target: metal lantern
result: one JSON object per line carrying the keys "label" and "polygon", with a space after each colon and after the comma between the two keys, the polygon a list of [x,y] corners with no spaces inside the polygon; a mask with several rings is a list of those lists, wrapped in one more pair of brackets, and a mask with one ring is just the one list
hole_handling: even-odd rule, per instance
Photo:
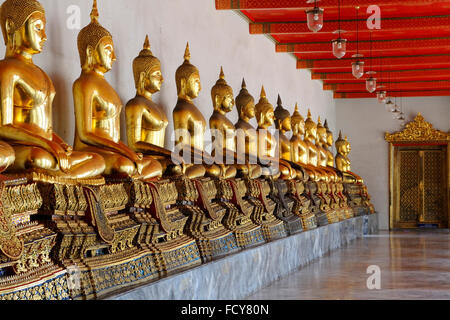
{"label": "metal lantern", "polygon": [[312,9],[306,10],[307,18],[307,25],[310,31],[315,32],[317,32],[321,30],[323,26],[323,15],[324,9],[318,7],[316,1],[315,2],[315,7]]}
{"label": "metal lantern", "polygon": [[400,116],[400,110],[398,106],[396,105],[395,104],[394,109],[392,112],[392,116],[394,120],[397,120]]}
{"label": "metal lantern", "polygon": [[377,87],[377,79],[372,77],[370,77],[367,79],[366,80],[366,87],[367,91],[371,93],[375,92],[375,91]]}
{"label": "metal lantern", "polygon": [[391,112],[394,110],[395,103],[394,105],[394,102],[390,99],[392,98],[387,98],[387,102],[385,104],[386,111]]}
{"label": "metal lantern", "polygon": [[333,53],[336,58],[340,59],[345,56],[346,52],[346,46],[347,40],[345,39],[340,38],[332,40],[332,47]]}
{"label": "metal lantern", "polygon": [[386,93],[387,95],[386,91],[385,91],[382,90],[377,92],[377,98],[379,103],[385,103],[386,101]]}
{"label": "metal lantern", "polygon": [[364,74],[364,61],[357,60],[357,61],[352,62],[352,73],[354,77],[358,79],[362,77]]}

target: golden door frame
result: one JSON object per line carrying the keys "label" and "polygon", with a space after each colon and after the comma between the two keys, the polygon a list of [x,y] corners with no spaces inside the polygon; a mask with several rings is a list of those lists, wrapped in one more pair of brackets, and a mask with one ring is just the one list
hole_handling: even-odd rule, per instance
{"label": "golden door frame", "polygon": [[395,207],[398,202],[397,199],[398,195],[394,193],[395,188],[394,183],[395,179],[394,174],[394,168],[396,160],[395,154],[398,148],[404,146],[424,146],[437,145],[445,147],[447,160],[446,171],[447,184],[444,184],[447,189],[442,191],[445,195],[444,201],[447,202],[448,227],[450,227],[450,205],[449,201],[450,197],[449,193],[450,189],[450,133],[448,133],[434,129],[430,123],[426,122],[422,115],[419,112],[414,120],[407,124],[403,130],[392,134],[388,133],[385,134],[385,139],[389,144],[389,223],[390,229],[394,229],[394,216],[399,208]]}

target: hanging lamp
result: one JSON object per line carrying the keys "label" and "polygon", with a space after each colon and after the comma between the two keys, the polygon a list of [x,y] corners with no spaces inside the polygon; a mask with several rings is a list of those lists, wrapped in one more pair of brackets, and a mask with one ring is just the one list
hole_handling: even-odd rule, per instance
{"label": "hanging lamp", "polygon": [[359,54],[359,30],[358,25],[359,23],[358,18],[358,14],[359,6],[357,6],[356,9],[356,32],[357,38],[356,42],[357,46],[357,53],[351,57],[358,59],[356,61],[352,62],[352,73],[354,77],[358,79],[362,77],[364,74],[364,61],[362,61],[358,58],[362,58],[364,56],[361,54]]}
{"label": "hanging lamp", "polygon": [[371,66],[370,69],[372,70],[366,73],[370,76],[366,80],[366,88],[368,92],[372,93],[376,90],[377,86],[377,79],[372,76],[377,73],[374,71],[373,70],[373,64],[372,45],[372,33],[370,33],[370,56],[371,60],[370,61]]}
{"label": "hanging lamp", "polygon": [[323,15],[324,9],[320,8],[317,6],[317,2],[321,0],[308,0],[307,3],[312,3],[313,1],[315,5],[313,9],[306,10],[307,18],[307,25],[310,31],[315,32],[317,32],[321,30],[323,26]]}
{"label": "hanging lamp", "polygon": [[392,116],[394,120],[398,119],[399,115],[400,115],[400,111],[399,107],[396,102],[396,97],[395,99],[394,108],[392,112]]}
{"label": "hanging lamp", "polygon": [[338,2],[339,21],[338,19],[339,26],[339,30],[337,30],[333,33],[338,33],[338,39],[336,39],[332,40],[332,49],[333,53],[336,58],[340,59],[345,56],[346,52],[346,46],[347,40],[342,38],[341,37],[341,33],[346,32],[342,30],[341,30],[340,9],[340,0]]}

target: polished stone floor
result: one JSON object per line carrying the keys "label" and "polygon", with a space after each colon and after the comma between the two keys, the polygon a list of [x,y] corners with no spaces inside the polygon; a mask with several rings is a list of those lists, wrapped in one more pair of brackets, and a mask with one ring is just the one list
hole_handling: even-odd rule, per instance
{"label": "polished stone floor", "polygon": [[[379,234],[366,236],[313,262],[294,273],[251,295],[248,299],[255,300],[265,299],[270,300],[332,299],[450,299],[450,233],[448,229],[425,229],[423,230],[410,230],[390,232],[380,232]],[[379,266],[380,274],[380,289],[368,289],[368,279],[372,274],[367,274],[367,268],[372,265]],[[369,283],[373,285],[375,281],[372,277]]]}

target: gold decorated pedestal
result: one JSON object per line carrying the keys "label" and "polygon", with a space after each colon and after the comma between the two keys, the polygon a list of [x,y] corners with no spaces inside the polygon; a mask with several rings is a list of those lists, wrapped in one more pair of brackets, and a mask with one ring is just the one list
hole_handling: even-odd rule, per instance
{"label": "gold decorated pedestal", "polygon": [[265,242],[262,232],[261,227],[252,222],[251,215],[254,209],[250,202],[242,198],[247,192],[245,181],[241,179],[217,179],[216,182],[218,192],[218,196],[220,199],[220,205],[226,208],[227,210],[222,220],[223,225],[234,233],[238,246],[242,248],[248,248]]}
{"label": "gold decorated pedestal", "polygon": [[290,180],[288,183],[288,187],[292,196],[295,201],[295,205],[292,212],[301,218],[302,224],[304,230],[310,230],[316,228],[317,226],[316,216],[311,212],[311,205],[312,201],[306,197],[305,193],[305,186],[303,181],[297,180]]}
{"label": "gold decorated pedestal", "polygon": [[287,236],[287,232],[283,222],[274,216],[274,212],[276,205],[269,197],[271,189],[267,181],[260,179],[245,179],[247,191],[245,198],[253,207],[253,211],[251,215],[251,218],[254,223],[261,226],[264,238],[266,242],[272,241]]}
{"label": "gold decorated pedestal", "polygon": [[267,181],[271,188],[270,193],[270,197],[276,204],[274,215],[279,219],[285,224],[286,231],[288,235],[291,235],[303,231],[303,227],[301,218],[294,214],[294,207],[296,202],[292,196],[289,193],[288,183],[285,180],[279,179],[275,181],[271,178],[267,180]]}
{"label": "gold decorated pedestal", "polygon": [[219,204],[216,200],[217,192],[215,181],[210,178],[188,179],[185,177],[179,177],[176,181],[177,188],[179,193],[178,203],[180,211],[188,217],[184,232],[195,239],[203,262],[207,262],[239,250],[234,234],[223,226],[222,220],[226,213],[227,209]]}

